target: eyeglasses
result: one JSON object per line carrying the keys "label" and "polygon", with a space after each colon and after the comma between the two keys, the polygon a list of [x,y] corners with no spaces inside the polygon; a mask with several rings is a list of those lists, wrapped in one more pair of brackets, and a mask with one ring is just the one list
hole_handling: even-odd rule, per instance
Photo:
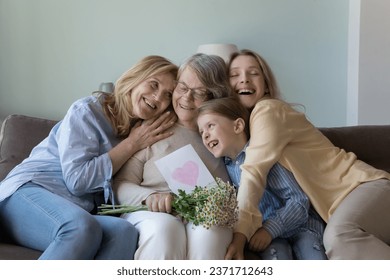
{"label": "eyeglasses", "polygon": [[182,95],[184,95],[190,92],[190,95],[196,100],[202,101],[206,101],[209,98],[210,94],[206,89],[202,88],[190,88],[183,82],[177,81],[177,85],[176,86],[175,91]]}

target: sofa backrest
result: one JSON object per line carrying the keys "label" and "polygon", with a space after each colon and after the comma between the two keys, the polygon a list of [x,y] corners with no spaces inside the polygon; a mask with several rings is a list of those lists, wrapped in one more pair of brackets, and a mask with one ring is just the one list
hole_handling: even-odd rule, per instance
{"label": "sofa backrest", "polygon": [[[349,152],[354,152],[358,158],[375,167],[390,172],[390,125],[369,125],[367,126],[360,126],[320,128],[320,131],[335,145]],[[47,136],[51,129],[57,122],[57,121],[38,118],[20,115],[10,115],[4,120],[0,134],[0,182],[7,175],[12,168],[28,156],[34,146],[35,146]]]}
{"label": "sofa backrest", "polygon": [[28,156],[34,146],[35,146],[45,138],[49,133],[51,129],[57,122],[57,121],[38,118],[20,115],[9,115],[4,121],[1,128],[0,137],[0,181],[3,180],[12,168]]}
{"label": "sofa backrest", "polygon": [[320,128],[320,131],[335,145],[349,152],[354,152],[359,159],[377,168],[390,172],[390,125],[360,125],[356,126],[341,127],[325,128]]}

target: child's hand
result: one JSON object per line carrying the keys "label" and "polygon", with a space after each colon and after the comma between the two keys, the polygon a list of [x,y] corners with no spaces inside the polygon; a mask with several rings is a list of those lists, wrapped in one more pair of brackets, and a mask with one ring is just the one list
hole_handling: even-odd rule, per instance
{"label": "child's hand", "polygon": [[268,247],[272,240],[272,236],[263,228],[259,228],[256,232],[251,238],[249,242],[249,249],[252,251],[256,252],[260,252],[264,250]]}

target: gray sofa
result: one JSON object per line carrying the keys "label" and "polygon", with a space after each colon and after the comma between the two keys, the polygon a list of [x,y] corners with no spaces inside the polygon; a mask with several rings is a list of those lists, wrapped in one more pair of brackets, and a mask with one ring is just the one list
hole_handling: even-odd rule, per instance
{"label": "gray sofa", "polygon": [[[56,122],[57,121],[18,115],[11,115],[6,118],[2,125],[0,135],[0,182],[4,178],[13,167],[27,157],[32,148],[40,142],[45,137]],[[362,160],[378,168],[390,172],[390,125],[379,125],[377,126],[360,126],[329,128],[321,128],[320,130],[337,146],[353,152]],[[14,243],[7,235],[6,228],[0,226],[0,260],[38,259],[41,252],[20,246]],[[246,258],[253,258],[253,255],[248,254]]]}

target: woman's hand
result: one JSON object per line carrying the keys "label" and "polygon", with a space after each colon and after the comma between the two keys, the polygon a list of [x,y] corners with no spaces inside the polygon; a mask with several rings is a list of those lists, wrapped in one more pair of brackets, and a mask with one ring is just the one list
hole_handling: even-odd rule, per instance
{"label": "woman's hand", "polygon": [[171,193],[154,193],[150,195],[149,195],[145,201],[145,203],[148,207],[149,210],[155,212],[160,212],[171,213],[172,209],[172,205],[173,197]]}
{"label": "woman's hand", "polygon": [[272,241],[272,236],[263,228],[259,228],[256,232],[251,238],[249,242],[249,248],[251,251],[258,252],[264,251],[270,244]]}
{"label": "woman's hand", "polygon": [[129,135],[126,140],[134,146],[135,152],[151,145],[158,141],[166,138],[173,134],[170,132],[166,132],[166,130],[173,126],[177,119],[177,116],[173,113],[168,111],[160,116],[153,119],[140,121],[132,128]]}

